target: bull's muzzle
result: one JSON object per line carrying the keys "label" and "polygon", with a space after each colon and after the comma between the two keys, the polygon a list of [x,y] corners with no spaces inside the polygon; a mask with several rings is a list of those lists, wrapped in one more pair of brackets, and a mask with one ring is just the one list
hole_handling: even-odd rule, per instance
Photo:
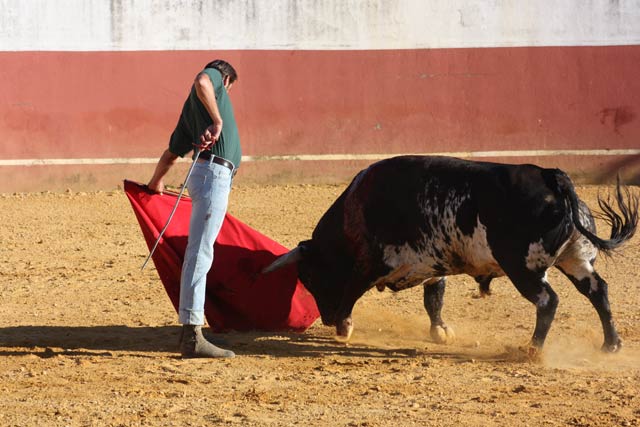
{"label": "bull's muzzle", "polygon": [[345,342],[349,340],[353,331],[353,324],[352,317],[350,316],[346,318],[336,322],[336,339],[339,341]]}

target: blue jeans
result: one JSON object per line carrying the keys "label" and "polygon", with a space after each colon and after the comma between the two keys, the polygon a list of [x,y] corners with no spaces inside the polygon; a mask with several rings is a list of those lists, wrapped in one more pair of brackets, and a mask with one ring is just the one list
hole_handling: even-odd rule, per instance
{"label": "blue jeans", "polygon": [[192,200],[192,207],[187,248],[185,253],[181,277],[179,308],[179,320],[180,324],[197,325],[204,325],[204,305],[206,290],[206,276],[212,265],[214,257],[214,243],[220,231],[227,209],[232,179],[232,171],[227,167],[213,163],[201,161],[197,161],[188,182],[187,187]]}

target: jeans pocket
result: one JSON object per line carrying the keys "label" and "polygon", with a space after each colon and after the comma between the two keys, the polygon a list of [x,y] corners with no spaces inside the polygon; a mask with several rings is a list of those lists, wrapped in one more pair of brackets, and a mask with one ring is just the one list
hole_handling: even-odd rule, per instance
{"label": "jeans pocket", "polygon": [[189,191],[189,195],[193,200],[197,200],[203,197],[203,193],[206,191],[207,185],[211,183],[210,171],[204,168],[199,168],[195,167],[193,171],[188,183],[187,184],[187,188]]}

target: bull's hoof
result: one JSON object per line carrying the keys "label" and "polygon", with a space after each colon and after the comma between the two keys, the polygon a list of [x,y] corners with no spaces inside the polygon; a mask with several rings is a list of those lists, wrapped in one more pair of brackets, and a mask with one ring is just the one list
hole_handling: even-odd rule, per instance
{"label": "bull's hoof", "polygon": [[479,291],[479,296],[480,298],[484,298],[492,296],[492,293],[490,289],[487,289],[485,290],[481,288]]}
{"label": "bull's hoof", "polygon": [[348,342],[352,334],[353,330],[353,323],[351,318],[348,318],[338,322],[336,326],[336,334],[335,339],[340,342]]}
{"label": "bull's hoof", "polygon": [[350,335],[344,336],[339,335],[335,335],[334,339],[339,342],[342,343],[347,343],[350,339]]}
{"label": "bull's hoof", "polygon": [[602,347],[601,348],[602,351],[606,353],[616,353],[620,351],[622,347],[622,341],[618,338],[617,341],[613,343],[610,344],[604,343]]}
{"label": "bull's hoof", "polygon": [[431,337],[433,341],[439,344],[452,344],[455,340],[455,334],[452,328],[445,325],[437,325],[431,327],[430,332]]}
{"label": "bull's hoof", "polygon": [[542,359],[542,347],[533,343],[528,343],[530,344],[518,347],[519,352],[522,354],[525,359],[531,362],[540,362]]}

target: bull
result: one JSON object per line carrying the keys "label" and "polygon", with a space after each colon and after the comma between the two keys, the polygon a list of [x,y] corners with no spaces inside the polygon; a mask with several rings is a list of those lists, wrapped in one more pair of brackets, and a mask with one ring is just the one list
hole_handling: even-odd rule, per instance
{"label": "bull", "polygon": [[451,341],[455,335],[441,317],[447,275],[468,274],[478,282],[481,293],[489,293],[491,279],[506,275],[522,296],[536,306],[536,319],[530,350],[535,351],[542,349],[560,300],[547,280],[547,270],[552,267],[559,269],[592,304],[601,320],[604,336],[603,350],[614,353],[621,348],[622,342],[615,328],[608,298],[608,285],[593,268],[598,251],[608,254],[633,237],[638,223],[638,198],[618,181],[615,192],[615,203],[598,198],[603,218],[611,227],[610,239],[597,237],[593,215],[585,203],[580,200],[568,175],[559,169],[547,169],[532,165],[514,165],[472,161],[440,156],[400,156],[377,162],[360,172],[321,218],[311,237],[264,269],[265,274],[292,263],[297,263],[299,279],[314,296],[324,324],[336,326],[337,337],[348,341],[353,329],[352,310],[357,300],[370,289],[398,291],[420,285],[424,287],[424,306],[431,321],[430,332],[432,339],[441,343]]}

